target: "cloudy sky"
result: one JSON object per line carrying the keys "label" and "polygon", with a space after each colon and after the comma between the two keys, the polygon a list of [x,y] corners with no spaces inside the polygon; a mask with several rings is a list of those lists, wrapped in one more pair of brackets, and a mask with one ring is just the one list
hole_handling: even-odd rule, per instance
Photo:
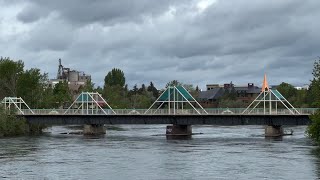
{"label": "cloudy sky", "polygon": [[175,79],[185,83],[190,83],[204,88],[207,83],[224,83],[232,81],[236,84],[241,85],[251,82],[260,85],[265,71],[268,76],[269,84],[277,84],[284,81],[298,85],[308,83],[312,77],[311,73],[313,63],[320,55],[320,20],[320,0],[314,0],[211,0],[67,0],[0,0],[0,56],[23,60],[27,68],[36,67],[48,73],[52,79],[56,76],[58,65],[58,59],[61,58],[64,66],[83,71],[92,75],[93,81],[102,86],[104,77],[108,71],[115,67],[124,70],[128,85],[147,83],[153,81],[157,87],[162,88],[166,82]]}

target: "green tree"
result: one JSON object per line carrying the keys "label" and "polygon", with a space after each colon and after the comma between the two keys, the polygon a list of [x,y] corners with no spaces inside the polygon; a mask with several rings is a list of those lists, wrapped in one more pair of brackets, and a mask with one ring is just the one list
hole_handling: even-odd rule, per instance
{"label": "green tree", "polygon": [[138,90],[139,94],[145,94],[146,93],[146,89],[145,84],[142,84],[141,88]]}
{"label": "green tree", "polygon": [[300,90],[297,90],[297,95],[294,102],[293,101],[293,105],[294,107],[307,108],[309,107],[307,100],[307,93],[308,91],[304,89]]}
{"label": "green tree", "polygon": [[128,95],[130,104],[130,108],[137,108],[138,97],[139,93],[139,89],[137,85],[138,84],[135,84],[132,89],[132,90],[129,91]]}
{"label": "green tree", "polygon": [[61,82],[58,82],[60,83],[56,84],[53,90],[53,94],[55,103],[55,107],[57,108],[61,108],[62,106],[66,104],[70,104],[72,100],[72,98],[71,94],[69,90],[68,83],[65,81]]}
{"label": "green tree", "polygon": [[310,105],[310,106],[315,107],[320,107],[320,58],[319,60],[314,62],[314,66],[312,74],[313,74],[313,80],[311,82],[308,93],[307,98]]}
{"label": "green tree", "polygon": [[146,109],[150,107],[152,103],[152,97],[151,99],[152,93],[148,92],[149,93],[141,94],[137,94],[131,97],[132,108],[139,109]]}
{"label": "green tree", "polygon": [[59,103],[56,103],[56,99],[53,93],[53,88],[51,87],[46,87],[43,92],[41,101],[40,100],[38,108],[50,109],[54,107],[58,107],[57,104]]}
{"label": "green tree", "polygon": [[196,90],[198,93],[200,90],[197,84],[195,91]]}
{"label": "green tree", "polygon": [[308,107],[307,100],[307,90],[303,89],[302,90],[298,90],[293,86],[290,84],[283,82],[277,87],[277,89],[291,104],[295,107]]}
{"label": "green tree", "polygon": [[125,88],[125,78],[124,73],[121,69],[113,68],[110,72],[109,71],[105,77],[105,82],[103,92],[103,97],[105,98],[112,108],[119,109],[127,108],[129,103],[128,100],[127,95],[127,91]]}
{"label": "green tree", "polygon": [[240,100],[233,100],[225,97],[221,97],[223,98],[219,99],[219,108],[240,108],[245,107],[245,104]]}
{"label": "green tree", "polygon": [[123,109],[128,108],[129,104],[129,102],[127,96],[128,96],[126,91],[125,91],[123,87],[120,87],[120,85],[117,85],[113,86],[107,86],[105,87],[103,92],[103,96],[112,108],[117,109]]}
{"label": "green tree", "polygon": [[[148,91],[148,87],[147,89],[143,83],[140,89],[139,87],[138,89],[137,85],[134,85],[133,89],[129,91],[128,95],[130,103],[130,108],[141,109],[149,108],[149,107],[154,100],[153,93],[152,91]],[[151,90],[150,87],[149,90]]]}
{"label": "green tree", "polygon": [[126,84],[124,88],[125,92],[126,92],[130,91],[128,89],[128,84]]}
{"label": "green tree", "polygon": [[173,86],[182,86],[183,84],[177,80],[173,80],[169,82],[168,82],[165,87],[168,88],[166,87]]}
{"label": "green tree", "polygon": [[133,86],[132,93],[138,93],[138,89],[139,91],[137,84],[136,84]]}
{"label": "green tree", "polygon": [[108,86],[115,86],[117,85],[121,87],[124,87],[125,83],[125,79],[124,72],[122,70],[115,68],[113,69],[109,72],[108,73],[105,77],[105,87]]}
{"label": "green tree", "polygon": [[105,77],[104,82],[103,97],[105,98],[112,108],[119,109],[127,108],[129,106],[128,93],[127,86],[125,86],[126,80],[126,79],[122,70],[115,68],[114,67]]}
{"label": "green tree", "polygon": [[235,107],[236,106],[239,107],[239,103],[236,103],[235,101],[237,100],[237,94],[235,89],[233,85],[232,84],[230,88],[224,89],[224,93],[222,97],[220,99],[220,103],[219,103],[220,105],[219,106],[227,107],[231,107],[230,105],[228,106],[223,104],[231,104],[229,103],[235,102]]}
{"label": "green tree", "polygon": [[294,88],[295,87],[290,84],[283,82],[277,87],[277,89],[285,98],[289,100],[290,99],[293,97],[296,97],[298,93],[298,90]]}
{"label": "green tree", "polygon": [[88,80],[87,80],[84,86],[82,86],[79,88],[79,92],[94,92],[94,83],[90,80],[92,79]]}
{"label": "green tree", "polygon": [[[309,93],[311,94],[307,94],[314,100],[310,104],[315,107],[320,107],[320,59],[314,63],[313,75],[313,79],[311,83]],[[307,135],[312,139],[319,145],[320,145],[320,110],[318,110],[315,115],[310,116],[311,122],[307,129]]]}
{"label": "green tree", "polygon": [[1,99],[7,96],[17,96],[17,81],[19,77],[23,72],[24,64],[21,60],[17,61],[14,61],[7,57],[7,58],[0,57],[0,97]]}
{"label": "green tree", "polygon": [[93,90],[95,91],[93,92],[98,92],[99,94],[103,94],[103,88],[99,86]]}
{"label": "green tree", "polygon": [[315,142],[319,145],[320,145],[320,111],[318,110],[316,114],[310,116],[311,122],[311,123],[308,127],[306,132],[307,132],[308,137],[309,137]]}
{"label": "green tree", "polygon": [[17,61],[14,61],[9,58],[0,58],[0,99],[6,96],[13,96],[22,97],[29,106],[33,108],[45,108],[49,106],[53,100],[52,97],[52,90],[48,86],[48,75],[45,73],[41,73],[39,69],[33,68],[28,70],[24,70],[24,64],[21,60]]}
{"label": "green tree", "polygon": [[39,106],[43,100],[47,98],[48,97],[44,97],[44,92],[46,88],[48,80],[48,78],[47,74],[41,74],[40,69],[34,69],[32,68],[21,73],[17,81],[17,95],[18,97],[22,97],[24,100],[30,107],[35,108],[39,108]]}
{"label": "green tree", "polygon": [[149,92],[152,92],[153,97],[156,98],[159,96],[159,93],[157,89],[154,85],[153,82],[150,82],[150,84],[147,88],[148,93]]}

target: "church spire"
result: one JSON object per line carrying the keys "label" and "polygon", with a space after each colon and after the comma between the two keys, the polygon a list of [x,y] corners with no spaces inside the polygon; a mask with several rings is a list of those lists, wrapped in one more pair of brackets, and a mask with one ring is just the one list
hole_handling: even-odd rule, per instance
{"label": "church spire", "polygon": [[269,85],[268,87],[267,77],[265,73],[262,87],[262,92],[267,91],[265,90],[269,91]]}

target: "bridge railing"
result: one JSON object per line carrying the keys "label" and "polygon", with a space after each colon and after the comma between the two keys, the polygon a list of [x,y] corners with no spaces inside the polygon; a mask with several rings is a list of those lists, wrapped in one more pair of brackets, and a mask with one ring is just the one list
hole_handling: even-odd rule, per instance
{"label": "bridge railing", "polygon": [[[147,109],[113,109],[116,115],[144,115],[142,114],[149,115],[189,115],[206,114],[206,112],[210,115],[217,115],[230,114],[239,115],[243,114],[244,108],[214,108],[210,109],[205,109],[206,111],[200,109],[183,109],[175,110],[161,109],[155,110],[157,109],[150,109],[148,112]],[[109,109],[81,110],[73,109],[66,111],[66,109],[32,109],[35,115],[110,115],[115,114]],[[298,108],[298,113],[305,115],[310,115],[315,113],[317,109],[315,108]],[[293,113],[286,109],[279,109],[276,111],[272,110],[271,115],[289,115]],[[255,109],[248,113],[244,114],[260,115],[265,114],[267,115],[271,113],[267,110],[265,111],[262,109]],[[17,112],[17,114],[32,115],[31,111],[28,109],[24,109],[20,112]]]}
{"label": "bridge railing", "polygon": [[300,114],[315,114],[318,109],[319,108],[295,108],[299,111],[297,112],[300,112]]}

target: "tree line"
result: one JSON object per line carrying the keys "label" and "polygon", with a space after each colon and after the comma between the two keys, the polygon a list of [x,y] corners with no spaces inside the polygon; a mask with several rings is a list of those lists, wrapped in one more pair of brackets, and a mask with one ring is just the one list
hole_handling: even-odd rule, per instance
{"label": "tree line", "polygon": [[48,108],[57,107],[67,100],[71,100],[71,95],[69,91],[68,86],[66,82],[62,82],[58,84],[53,88],[50,88],[48,83],[49,81],[47,73],[42,73],[40,69],[37,68],[25,69],[24,62],[20,60],[16,61],[9,58],[5,58],[1,57],[0,60],[0,99],[3,99],[5,97],[22,97],[27,104],[32,108]]}
{"label": "tree line", "polygon": [[[78,94],[82,92],[99,92],[114,109],[144,109],[149,107],[158,97],[161,91],[156,88],[153,82],[151,82],[147,85],[143,84],[139,87],[135,85],[129,90],[124,73],[121,69],[114,68],[105,75],[103,87],[97,87],[89,80],[85,85],[80,87],[78,91],[69,91],[68,82],[62,81],[53,86],[50,86],[48,74],[41,72],[41,70],[37,68],[25,69],[24,62],[20,60],[16,61],[6,57],[7,58],[0,57],[0,97],[1,101],[5,97],[22,97],[27,104],[32,108],[37,109],[66,108],[71,104]],[[198,87],[194,88],[193,85],[187,84],[183,84],[176,80],[168,82],[166,86],[173,85],[184,85],[194,96],[200,91]]]}
{"label": "tree line", "polygon": [[[126,83],[126,79],[123,71],[114,67],[105,77],[104,82],[104,87],[95,89],[97,92],[101,93],[106,100],[110,105],[112,107],[116,109],[144,109],[149,108],[152,104],[159,96],[163,91],[156,88],[153,82],[150,82],[148,86],[142,84],[140,88],[135,84],[131,90]],[[199,91],[198,85],[195,89],[194,86],[190,84],[184,84],[176,80],[172,80],[166,84],[166,87],[174,85],[177,86],[181,85],[185,87],[192,95],[197,95]]]}
{"label": "tree line", "polygon": [[[49,81],[48,74],[41,72],[41,70],[37,68],[25,69],[23,61],[19,60],[15,61],[9,58],[0,57],[0,99],[7,97],[22,97],[31,108],[45,109],[50,108],[61,108],[70,105],[76,96],[83,91],[86,92],[99,92],[114,109],[144,109],[149,107],[154,102],[161,92],[162,91],[156,88],[153,82],[151,82],[147,85],[143,84],[139,87],[135,85],[129,90],[124,73],[122,70],[115,68],[110,71],[105,75],[103,87],[95,87],[91,80],[87,82],[84,86],[80,87],[78,91],[74,92],[70,91],[68,87],[68,82],[62,81],[54,86],[49,86]],[[307,108],[308,107],[320,107],[320,83],[318,78],[320,66],[320,59],[314,63],[313,76],[309,89],[296,90],[291,84],[283,82],[277,88],[282,95],[295,107]],[[246,107],[241,101],[238,101],[235,92],[231,90],[232,91],[225,91],[225,94],[219,99],[219,107]],[[196,87],[190,84],[184,84],[176,80],[173,80],[167,83],[166,87],[170,85],[183,85],[196,99],[200,91],[197,85]]]}

